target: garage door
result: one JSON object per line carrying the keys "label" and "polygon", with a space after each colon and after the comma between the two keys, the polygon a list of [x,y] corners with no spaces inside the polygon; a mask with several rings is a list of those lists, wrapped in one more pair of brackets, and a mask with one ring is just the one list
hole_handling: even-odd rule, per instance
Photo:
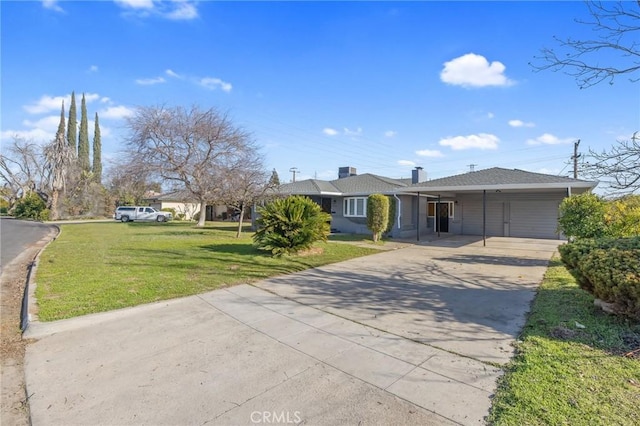
{"label": "garage door", "polygon": [[556,233],[559,201],[511,201],[510,206],[510,237],[542,238],[557,239],[559,235]]}
{"label": "garage door", "polygon": [[[483,206],[481,200],[464,202],[462,206],[462,233],[465,235],[483,235]],[[504,202],[487,202],[486,209],[486,236],[504,236],[503,226],[504,210]]]}

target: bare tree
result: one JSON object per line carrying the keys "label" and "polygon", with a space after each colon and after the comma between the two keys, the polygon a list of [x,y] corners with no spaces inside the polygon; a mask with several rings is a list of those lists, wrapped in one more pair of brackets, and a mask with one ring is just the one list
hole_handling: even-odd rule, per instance
{"label": "bare tree", "polygon": [[50,220],[57,220],[60,216],[60,195],[65,192],[67,182],[73,171],[73,166],[75,162],[75,152],[73,148],[69,147],[65,139],[64,124],[64,104],[62,109],[60,125],[55,138],[50,144],[44,147],[43,154],[45,160],[49,178],[48,187],[50,194],[48,201],[48,207],[50,210]]}
{"label": "bare tree", "polygon": [[221,113],[214,109],[203,110],[196,106],[187,109],[180,107],[140,107],[128,121],[128,127],[131,133],[128,143],[129,153],[136,163],[161,179],[180,183],[194,198],[200,205],[200,215],[197,227],[204,227],[206,205],[221,199],[225,171],[231,169],[246,152],[254,149],[248,134],[233,124],[226,114]]}
{"label": "bare tree", "polygon": [[[596,35],[590,40],[579,40],[571,38],[563,39],[554,37],[560,48],[557,52],[554,48],[542,48],[540,57],[535,57],[537,63],[529,63],[536,71],[544,70],[563,71],[567,74],[574,77],[580,88],[586,88],[607,80],[612,85],[616,76],[625,74],[630,76],[630,80],[634,82],[639,81],[638,73],[640,69],[640,39],[638,35],[640,28],[640,0],[634,2],[630,1],[614,2],[586,1],[591,17],[590,21],[576,20],[577,23],[589,26]],[[607,59],[603,61],[605,54]]]}
{"label": "bare tree", "polygon": [[583,164],[583,173],[587,176],[598,179],[602,178],[606,179],[606,182],[614,193],[625,194],[640,191],[640,136],[639,132],[635,132],[630,140],[621,140],[608,151],[596,152],[590,149],[589,160]]}
{"label": "bare tree", "polygon": [[236,238],[240,237],[242,231],[243,221],[247,207],[264,198],[267,191],[273,186],[269,179],[270,174],[266,170],[264,166],[263,160],[257,150],[249,150],[239,160],[237,164],[226,172],[222,190],[222,201],[228,206],[235,208],[239,213],[238,227],[236,234]]}
{"label": "bare tree", "polygon": [[108,170],[106,178],[107,187],[117,205],[138,205],[142,203],[149,191],[161,192],[161,185],[151,179],[150,173],[143,168],[129,160],[120,159],[111,164]]}
{"label": "bare tree", "polygon": [[31,192],[36,192],[45,198],[47,197],[46,185],[49,180],[49,172],[42,154],[42,150],[41,146],[34,142],[15,137],[12,142],[6,149],[5,153],[0,154],[0,178],[5,182],[5,186],[9,191],[9,201],[11,206],[19,199]]}

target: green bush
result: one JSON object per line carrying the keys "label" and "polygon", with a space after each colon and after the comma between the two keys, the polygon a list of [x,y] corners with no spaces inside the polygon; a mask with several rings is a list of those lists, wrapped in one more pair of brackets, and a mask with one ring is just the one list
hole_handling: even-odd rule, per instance
{"label": "green bush", "polygon": [[624,250],[616,248],[609,249],[597,249],[588,254],[582,262],[582,272],[592,287],[594,296],[607,302],[613,303],[618,311],[633,318],[640,320],[640,248],[633,250]]}
{"label": "green bush", "polygon": [[376,242],[380,239],[382,233],[387,229],[389,220],[389,198],[381,194],[373,194],[368,197],[367,204],[367,227],[372,231],[373,237],[373,241]]}
{"label": "green bush", "polygon": [[326,241],[330,231],[330,215],[322,211],[320,206],[307,197],[301,196],[292,196],[282,199],[277,199],[258,209],[259,217],[256,221],[258,229],[253,238],[255,244],[259,249],[269,251],[274,255],[279,256],[285,254],[291,254],[309,248],[317,241]]}
{"label": "green bush", "polygon": [[640,319],[640,236],[631,238],[608,238],[581,240],[560,246],[559,249],[562,261],[576,279],[580,287],[588,291],[598,298],[614,304],[620,312],[632,317]]}
{"label": "green bush", "polygon": [[176,209],[174,208],[164,207],[166,208],[162,208],[161,211],[170,212],[171,212],[173,218],[177,218]]}
{"label": "green bush", "polygon": [[397,218],[396,217],[397,212],[396,209],[396,205],[397,201],[396,201],[395,197],[388,197],[389,201],[389,216],[388,225],[386,229],[385,228],[385,233],[388,234],[392,231],[394,224]]}
{"label": "green bush", "polygon": [[46,205],[40,196],[32,192],[17,201],[15,206],[14,215],[19,218],[30,219],[38,220],[42,211],[46,209]]}
{"label": "green bush", "polygon": [[41,211],[38,215],[38,220],[45,221],[49,221],[50,219],[50,210],[45,208],[45,209]]}
{"label": "green bush", "polygon": [[606,204],[601,198],[594,194],[590,193],[585,193],[577,195],[573,195],[564,199],[560,205],[559,230],[570,239],[581,238],[598,238],[608,235],[605,220]]}

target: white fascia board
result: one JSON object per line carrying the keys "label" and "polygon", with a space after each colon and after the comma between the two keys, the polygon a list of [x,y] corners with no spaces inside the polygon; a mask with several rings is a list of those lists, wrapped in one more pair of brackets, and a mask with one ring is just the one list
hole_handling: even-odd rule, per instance
{"label": "white fascia board", "polygon": [[343,196],[343,193],[337,192],[322,192],[321,190],[320,195],[337,196]]}

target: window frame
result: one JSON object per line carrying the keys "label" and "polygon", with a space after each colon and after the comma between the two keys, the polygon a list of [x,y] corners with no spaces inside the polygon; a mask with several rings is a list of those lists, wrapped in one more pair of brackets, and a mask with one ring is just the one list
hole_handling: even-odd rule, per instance
{"label": "window frame", "polygon": [[[367,210],[367,201],[368,197],[361,197],[345,197],[343,200],[343,216],[346,217],[362,218],[366,218]],[[359,208],[359,202],[363,203],[361,205],[362,210],[361,214],[358,214]]]}
{"label": "window frame", "polygon": [[[428,201],[427,208],[427,217],[430,218],[435,218],[436,216],[435,214],[437,210],[436,205],[438,204],[438,201]],[[445,204],[445,203],[449,204],[448,213],[449,213],[448,218],[453,220],[454,216],[455,202],[453,201],[440,201],[439,203],[441,204]],[[429,214],[431,209],[430,206],[432,205],[433,207],[433,215]]]}

